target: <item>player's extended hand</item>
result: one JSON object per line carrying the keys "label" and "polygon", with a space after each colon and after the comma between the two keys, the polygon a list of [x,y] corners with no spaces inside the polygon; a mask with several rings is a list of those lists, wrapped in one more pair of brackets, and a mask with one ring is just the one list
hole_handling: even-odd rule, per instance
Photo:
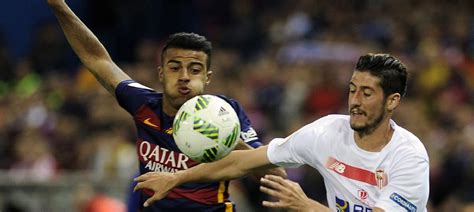
{"label": "player's extended hand", "polygon": [[161,172],[148,172],[148,173],[141,175],[134,179],[134,180],[138,182],[136,186],[134,187],[134,191],[143,189],[145,193],[149,194],[151,197],[147,199],[144,203],[143,207],[147,207],[154,202],[161,199],[166,196],[166,195],[171,189],[175,187],[176,183],[176,179],[175,175],[171,173]]}
{"label": "player's extended hand", "polygon": [[253,172],[248,175],[253,179],[253,180],[258,181],[262,178],[267,175],[274,175],[279,176],[285,179],[288,177],[286,171],[283,167],[275,167],[277,168],[272,168],[270,169],[253,171]]}
{"label": "player's extended hand", "polygon": [[274,168],[266,170],[265,175],[274,175],[279,176],[285,179],[287,179],[288,178],[286,170],[282,167],[276,167],[278,168]]}
{"label": "player's extended hand", "polygon": [[267,175],[260,179],[260,183],[261,181],[260,191],[269,195],[277,198],[279,200],[277,202],[263,201],[261,205],[272,208],[283,208],[292,210],[297,211],[308,211],[311,209],[308,206],[312,200],[308,198],[298,183],[283,178],[279,176],[271,175]]}

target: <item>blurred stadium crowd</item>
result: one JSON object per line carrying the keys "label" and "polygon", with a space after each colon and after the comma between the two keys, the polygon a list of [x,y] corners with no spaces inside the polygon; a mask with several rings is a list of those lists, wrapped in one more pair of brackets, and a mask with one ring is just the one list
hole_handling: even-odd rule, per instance
{"label": "blurred stadium crowd", "polygon": [[[369,0],[347,1],[277,0],[187,1],[183,0],[165,1],[142,0],[138,1],[90,0],[78,4],[76,12],[101,40],[119,66],[137,81],[150,87],[160,88],[156,70],[162,43],[171,32],[192,31],[205,35],[213,42],[214,48],[211,69],[215,72],[208,93],[224,94],[241,102],[263,141],[267,142],[275,136],[285,136],[301,126],[329,113],[346,113],[347,84],[357,59],[361,54],[386,52],[401,58],[411,71],[408,93],[395,115],[395,121],[418,136],[426,146],[430,157],[431,175],[430,211],[474,211],[474,1],[410,0],[386,1]],[[68,45],[54,17],[50,14],[35,22],[26,51],[16,53],[6,34],[0,35],[0,169],[13,182],[30,181],[47,183],[56,179],[64,173],[82,171],[91,173],[98,178],[131,180],[137,169],[134,141],[134,126],[128,115],[80,64]],[[325,193],[321,178],[312,168],[289,169],[290,178],[299,182],[310,197],[325,202]],[[258,191],[258,183],[248,177],[234,182],[234,192],[251,210],[264,211],[259,205],[263,197]]]}

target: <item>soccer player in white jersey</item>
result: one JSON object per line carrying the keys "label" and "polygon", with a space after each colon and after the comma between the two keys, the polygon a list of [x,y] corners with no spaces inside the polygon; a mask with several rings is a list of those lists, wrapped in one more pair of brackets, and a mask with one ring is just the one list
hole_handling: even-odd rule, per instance
{"label": "soccer player in white jersey", "polygon": [[267,176],[261,179],[261,191],[279,198],[276,202],[263,201],[264,206],[275,208],[284,208],[301,211],[425,211],[429,193],[429,161],[427,153],[421,141],[414,135],[394,122],[391,118],[406,91],[407,73],[405,65],[394,57],[387,54],[369,54],[360,57],[349,84],[348,106],[350,115],[328,115],[305,126],[286,138],[275,138],[266,146],[255,150],[235,151],[220,161],[201,165],[174,174],[164,173],[147,173],[135,179],[139,182],[134,190],[151,189],[156,193],[144,203],[149,204],[162,198],[171,188],[187,182],[208,181],[236,178],[255,170],[278,166],[291,167],[306,165],[313,167],[323,176],[327,192],[328,206],[308,198],[297,183],[274,176]]}

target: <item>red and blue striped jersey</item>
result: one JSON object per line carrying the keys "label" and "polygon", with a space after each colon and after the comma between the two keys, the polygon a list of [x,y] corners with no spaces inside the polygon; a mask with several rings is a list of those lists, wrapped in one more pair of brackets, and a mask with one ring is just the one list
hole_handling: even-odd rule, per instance
{"label": "red and blue striped jersey", "polygon": [[[136,145],[140,168],[140,175],[151,171],[168,172],[174,172],[192,167],[199,163],[192,160],[180,151],[174,141],[172,134],[172,124],[174,117],[168,115],[163,112],[162,107],[163,94],[155,91],[132,80],[128,80],[120,82],[116,89],[116,97],[118,102],[126,111],[132,115],[135,123],[137,132]],[[142,208],[141,211],[183,211],[187,210],[208,211],[234,211],[234,205],[228,198],[228,181],[220,181],[222,182],[202,183],[193,183],[185,184],[170,191],[166,197],[147,208]],[[232,99],[219,95],[225,100],[234,108],[240,120],[241,128],[241,138],[250,145],[257,148],[261,143],[257,135],[244,111],[238,102]],[[149,197],[146,193],[140,193],[140,206]]]}

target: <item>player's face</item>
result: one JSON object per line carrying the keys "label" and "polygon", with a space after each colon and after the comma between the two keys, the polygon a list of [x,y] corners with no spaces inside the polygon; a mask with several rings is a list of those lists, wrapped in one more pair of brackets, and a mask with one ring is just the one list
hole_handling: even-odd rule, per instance
{"label": "player's face", "polygon": [[355,71],[352,77],[349,87],[349,93],[348,102],[351,128],[359,132],[370,132],[377,128],[385,117],[386,114],[385,101],[383,90],[380,84],[380,79],[377,77],[372,75],[368,72]]}
{"label": "player's face", "polygon": [[181,105],[189,99],[195,96],[203,93],[206,85],[209,84],[212,72],[208,70],[206,63],[207,59],[207,55],[203,51],[198,51],[183,49],[169,48],[163,54],[163,63],[159,70],[159,76],[160,80],[163,84],[164,101],[167,107],[175,112],[178,110]]}

